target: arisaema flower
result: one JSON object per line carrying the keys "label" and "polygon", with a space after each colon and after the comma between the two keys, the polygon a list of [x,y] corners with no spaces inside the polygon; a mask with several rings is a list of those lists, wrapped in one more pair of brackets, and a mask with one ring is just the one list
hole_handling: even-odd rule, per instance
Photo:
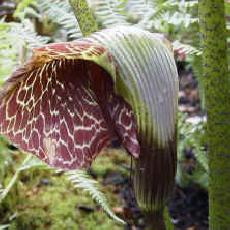
{"label": "arisaema flower", "polygon": [[33,154],[51,166],[63,169],[73,169],[89,167],[93,160],[102,150],[110,145],[111,140],[117,139],[125,150],[136,159],[133,168],[134,186],[139,204],[147,210],[153,211],[162,209],[169,194],[173,187],[176,168],[176,119],[178,86],[177,71],[169,43],[160,36],[132,27],[119,26],[115,28],[99,31],[85,38],[71,42],[49,44],[43,47],[35,49],[31,58],[25,65],[16,70],[4,84],[0,93],[0,133],[6,137],[15,145],[22,150]]}

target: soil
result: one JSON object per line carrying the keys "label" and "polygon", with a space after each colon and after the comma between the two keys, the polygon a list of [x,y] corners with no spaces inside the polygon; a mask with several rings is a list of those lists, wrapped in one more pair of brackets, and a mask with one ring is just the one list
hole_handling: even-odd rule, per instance
{"label": "soil", "polygon": [[[177,185],[167,206],[170,216],[171,220],[175,227],[175,230],[208,230],[208,193],[204,190],[195,185],[190,186],[185,188],[182,188]],[[116,191],[120,191],[118,193],[123,201],[123,208],[114,208],[114,212],[118,215],[120,214],[124,219],[128,220],[129,224],[125,226],[125,230],[145,230],[145,224],[144,217],[137,205],[133,192],[132,186],[129,178],[124,178],[118,173],[114,173],[106,176],[104,180],[105,185],[111,184],[116,187]]]}

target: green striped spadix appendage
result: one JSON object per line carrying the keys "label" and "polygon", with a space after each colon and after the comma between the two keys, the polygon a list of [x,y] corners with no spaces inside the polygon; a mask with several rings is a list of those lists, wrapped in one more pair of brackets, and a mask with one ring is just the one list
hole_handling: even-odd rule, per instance
{"label": "green striped spadix appendage", "polygon": [[16,70],[5,83],[0,93],[0,132],[22,150],[33,154],[51,166],[68,170],[88,167],[102,149],[108,147],[114,138],[120,141],[121,146],[136,159],[133,168],[134,187],[140,205],[149,210],[158,210],[162,208],[172,188],[176,169],[176,118],[178,85],[177,72],[173,56],[167,42],[157,35],[132,27],[119,27],[97,32],[88,37],[72,42],[50,44],[40,48],[35,49],[32,58],[23,66]]}

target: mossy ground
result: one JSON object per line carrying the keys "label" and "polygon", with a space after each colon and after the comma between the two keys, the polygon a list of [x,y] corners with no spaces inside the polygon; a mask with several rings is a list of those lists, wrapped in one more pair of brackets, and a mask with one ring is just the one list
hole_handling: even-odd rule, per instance
{"label": "mossy ground", "polygon": [[[106,230],[111,229],[116,230],[123,229],[123,227],[115,222],[109,219],[88,194],[79,189],[75,189],[71,183],[66,179],[64,175],[56,173],[52,170],[41,170],[36,169],[21,173],[19,180],[1,205],[0,210],[0,224],[10,223],[9,230],[51,229],[52,230],[68,229],[85,230]],[[122,151],[106,151],[98,157],[93,165],[92,170],[93,173],[101,183],[108,173],[115,172],[119,172],[122,174],[127,174],[129,170],[125,169],[125,165],[128,165],[129,159]],[[113,185],[102,186],[103,193],[105,192],[108,202],[111,208],[118,207],[122,205],[118,195],[114,191]],[[89,211],[80,209],[81,206],[89,208]]]}

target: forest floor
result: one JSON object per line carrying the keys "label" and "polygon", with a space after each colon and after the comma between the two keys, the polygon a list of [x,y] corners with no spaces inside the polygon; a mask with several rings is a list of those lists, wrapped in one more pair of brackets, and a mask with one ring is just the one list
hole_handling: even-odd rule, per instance
{"label": "forest floor", "polygon": [[[55,173],[50,170],[41,170],[35,169],[31,171],[22,173],[19,181],[10,192],[0,208],[0,224],[10,224],[8,230],[38,230],[42,229],[57,230],[63,229],[86,230],[122,230],[124,227],[109,219],[92,199],[89,195],[74,187],[61,173]],[[102,153],[96,160],[89,173],[103,185],[103,191],[106,195],[110,206],[115,213],[129,223],[125,228],[126,230],[145,230],[144,218],[135,201],[130,180],[130,156],[119,150],[113,149]],[[194,184],[187,187],[176,186],[172,196],[168,204],[169,213],[176,230],[208,230],[208,196],[207,191]],[[180,111],[185,112],[191,117],[200,116],[201,112],[197,87],[197,84],[191,72],[182,70],[180,73],[180,86],[179,107]],[[196,162],[194,157],[192,151],[185,151],[185,159],[184,166],[189,173],[193,168]],[[15,153],[16,160],[19,153]]]}

